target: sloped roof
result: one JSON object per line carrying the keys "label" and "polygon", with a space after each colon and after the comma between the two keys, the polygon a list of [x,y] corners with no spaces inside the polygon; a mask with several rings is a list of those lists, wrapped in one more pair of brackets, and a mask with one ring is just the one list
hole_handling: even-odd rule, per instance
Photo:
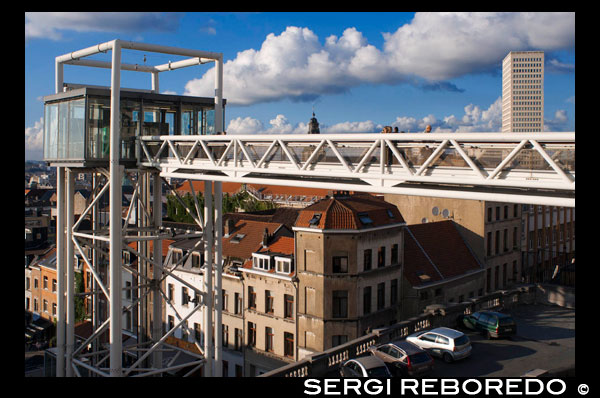
{"label": "sloped roof", "polygon": [[[358,230],[400,223],[406,223],[396,206],[371,195],[357,194],[351,196],[339,196],[324,199],[302,210],[297,219],[295,226],[307,228],[311,227],[322,229],[351,229]],[[312,227],[310,221],[319,213],[321,218]]]}
{"label": "sloped roof", "polygon": [[404,237],[405,242],[404,247],[404,274],[408,281],[415,287],[459,276],[482,269],[480,264],[460,234],[453,220],[445,220],[443,221],[411,225],[407,227]]}
{"label": "sloped roof", "polygon": [[[235,224],[229,236],[222,239],[222,249],[223,257],[233,257],[243,259],[247,259],[252,257],[252,253],[258,249],[262,241],[265,229],[267,229],[268,233],[272,234],[282,226],[282,224],[247,220],[238,220]],[[236,244],[237,237],[244,235]]]}

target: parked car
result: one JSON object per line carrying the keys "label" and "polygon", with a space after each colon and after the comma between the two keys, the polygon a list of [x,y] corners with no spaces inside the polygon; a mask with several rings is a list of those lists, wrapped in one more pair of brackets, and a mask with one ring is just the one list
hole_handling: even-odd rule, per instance
{"label": "parked car", "polygon": [[479,311],[462,317],[462,325],[470,329],[481,332],[489,338],[493,337],[497,338],[502,337],[508,337],[516,334],[517,326],[511,315],[492,311]]}
{"label": "parked car", "polygon": [[344,363],[342,365],[340,369],[340,375],[343,377],[364,377],[377,378],[392,377],[392,376],[384,362],[376,356],[371,355],[369,356],[360,357],[348,360]]}
{"label": "parked car", "polygon": [[427,331],[421,331],[407,337],[406,341],[414,344],[430,353],[431,355],[439,357],[448,363],[468,357],[471,353],[472,348],[469,338],[462,332],[452,329],[444,327],[440,327]]}
{"label": "parked car", "polygon": [[433,359],[427,352],[415,345],[404,340],[400,340],[374,347],[374,345],[368,349],[372,354],[384,361],[393,375],[411,376],[412,377],[427,374],[433,370],[434,363]]}

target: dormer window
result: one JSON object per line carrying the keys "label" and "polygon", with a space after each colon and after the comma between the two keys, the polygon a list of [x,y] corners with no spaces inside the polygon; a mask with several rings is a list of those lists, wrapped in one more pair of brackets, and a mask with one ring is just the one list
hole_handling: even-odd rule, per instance
{"label": "dormer window", "polygon": [[391,219],[395,218],[395,217],[391,209],[387,209],[387,213],[388,215]]}
{"label": "dormer window", "polygon": [[358,217],[362,224],[367,225],[373,224],[373,221],[366,212],[362,212],[364,213],[358,213]]}
{"label": "dormer window", "polygon": [[246,235],[244,234],[236,234],[232,239],[231,237],[230,243],[236,243],[236,244],[240,242]]}
{"label": "dormer window", "polygon": [[320,221],[321,217],[321,213],[315,213],[309,222],[309,226],[312,227],[317,227]]}
{"label": "dormer window", "polygon": [[263,271],[268,271],[272,268],[271,265],[270,256],[266,256],[257,254],[253,254],[253,268],[256,269],[265,270]]}
{"label": "dormer window", "polygon": [[287,258],[277,257],[275,257],[276,268],[276,272],[279,273],[285,274],[289,274],[293,272],[293,269],[291,259]]}

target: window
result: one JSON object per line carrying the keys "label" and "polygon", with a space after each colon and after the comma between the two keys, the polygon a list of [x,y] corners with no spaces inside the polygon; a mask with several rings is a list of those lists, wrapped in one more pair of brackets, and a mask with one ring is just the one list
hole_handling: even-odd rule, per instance
{"label": "window", "polygon": [[382,310],[385,306],[385,283],[379,283],[377,287],[377,310]]}
{"label": "window", "polygon": [[361,212],[363,213],[358,213],[357,215],[362,224],[366,225],[370,225],[373,224],[373,221],[366,212]]}
{"label": "window", "polygon": [[492,221],[492,210],[493,210],[490,206],[487,210],[487,221],[490,222]]}
{"label": "window", "polygon": [[513,210],[513,217],[516,217],[514,218],[518,217],[518,206],[519,205],[515,204]]}
{"label": "window", "polygon": [[265,290],[265,312],[271,314],[273,314],[274,298],[271,291],[269,290]]}
{"label": "window", "polygon": [[187,320],[183,322],[181,326],[181,336],[182,340],[187,340],[188,336],[188,331]]}
{"label": "window", "polygon": [[229,374],[228,367],[228,361],[224,360],[222,360],[222,377],[228,377],[228,372]]}
{"label": "window", "polygon": [[192,254],[192,267],[195,268],[199,268],[200,266],[200,256],[196,254]]}
{"label": "window", "polygon": [[287,318],[293,318],[294,297],[288,294],[284,295],[284,317]]}
{"label": "window", "polygon": [[385,246],[383,246],[379,248],[378,253],[378,268],[386,266],[385,265]]}
{"label": "window", "polygon": [[35,297],[34,299],[34,312],[37,312],[38,310],[38,301]]}
{"label": "window", "polygon": [[52,303],[52,315],[55,316],[56,316],[57,312],[57,305],[56,303]]}
{"label": "window", "polygon": [[273,333],[273,329],[269,327],[265,327],[265,351],[269,352],[273,352],[273,337],[274,337]]}
{"label": "window", "polygon": [[222,344],[224,348],[227,348],[228,346],[228,334],[229,336],[228,329],[228,325],[222,324]]}
{"label": "window", "polygon": [[332,300],[333,304],[332,313],[333,318],[346,318],[348,314],[347,315],[348,299],[348,291],[342,290],[337,290],[332,292]]}
{"label": "window", "polygon": [[256,309],[256,294],[253,287],[252,286],[248,286],[248,308],[251,309]]}
{"label": "window", "polygon": [[289,274],[294,271],[291,265],[291,259],[277,258],[275,259],[276,265],[276,272],[285,274]]}
{"label": "window", "polygon": [[364,267],[363,266],[365,272],[366,271],[371,270],[372,266],[372,251],[371,249],[367,249],[365,250],[364,251],[364,263],[363,261]]}
{"label": "window", "polygon": [[26,290],[30,290],[30,277],[26,277]]}
{"label": "window", "polygon": [[222,310],[227,312],[228,310],[228,295],[226,290],[224,289],[222,289]]}
{"label": "window", "polygon": [[292,333],[284,332],[284,355],[288,357],[294,357],[294,336]]}
{"label": "window", "polygon": [[348,339],[348,336],[346,335],[333,335],[332,338],[332,347],[335,347],[339,345],[347,343]]}
{"label": "window", "polygon": [[269,256],[258,256],[254,255],[253,258],[253,268],[269,271],[271,269],[270,258]]}
{"label": "window", "polygon": [[504,229],[503,232],[503,248],[504,252],[508,251],[508,229]]}
{"label": "window", "polygon": [[495,231],[495,254],[498,254],[499,252],[499,242],[500,236],[499,231]]}
{"label": "window", "polygon": [[248,322],[248,340],[247,345],[251,347],[255,347],[256,343],[256,324],[251,322]]}
{"label": "window", "polygon": [[49,277],[45,276],[43,278],[43,289],[48,290],[48,278]]}
{"label": "window", "polygon": [[173,329],[174,325],[174,319],[172,315],[169,315],[168,318],[168,324],[169,330]]}
{"label": "window", "polygon": [[517,250],[518,249],[518,245],[517,241],[518,237],[518,231],[517,227],[514,227],[513,230],[513,250]]}
{"label": "window", "polygon": [[234,336],[235,340],[234,342],[236,351],[241,351],[242,349],[242,330],[237,328],[236,327],[234,331]]}
{"label": "window", "polygon": [[348,260],[347,256],[343,257],[341,256],[337,256],[339,257],[333,257],[333,273],[347,273],[348,271]]}
{"label": "window", "polygon": [[169,301],[173,301],[174,288],[173,284],[168,284],[168,297]]}
{"label": "window", "polygon": [[126,281],[126,286],[125,293],[126,299],[131,299],[131,287],[132,285],[130,281]]}
{"label": "window", "polygon": [[391,256],[391,264],[398,264],[399,262],[399,246],[398,244],[394,244],[392,245]]}
{"label": "window", "polygon": [[498,205],[496,208],[496,220],[499,220],[500,218],[500,208]]}
{"label": "window", "polygon": [[314,214],[310,221],[309,222],[309,226],[314,228],[318,227],[319,222],[321,218],[321,213],[314,213]]}
{"label": "window", "polygon": [[196,341],[200,342],[201,340],[201,331],[200,324],[196,323],[194,323],[194,336]]}
{"label": "window", "polygon": [[45,298],[43,301],[43,310],[44,312],[48,312],[48,302]]}
{"label": "window", "polygon": [[237,291],[234,295],[235,301],[234,305],[235,305],[234,309],[234,313],[237,315],[240,315],[242,311],[242,298],[241,296]]}
{"label": "window", "polygon": [[393,279],[392,281],[391,279],[391,284],[390,291],[391,289],[390,296],[390,305],[394,305],[397,304],[398,294],[398,279]]}
{"label": "window", "polygon": [[52,292],[56,292],[57,290],[57,281],[58,280],[54,279],[52,281]]}
{"label": "window", "polygon": [[371,288],[372,287],[368,286],[363,288],[363,314],[365,315],[370,313],[371,311]]}
{"label": "window", "polygon": [[181,294],[181,304],[184,305],[188,305],[189,300],[188,291],[187,287],[182,287]]}
{"label": "window", "polygon": [[506,204],[504,207],[504,219],[507,219],[508,217],[508,207]]}

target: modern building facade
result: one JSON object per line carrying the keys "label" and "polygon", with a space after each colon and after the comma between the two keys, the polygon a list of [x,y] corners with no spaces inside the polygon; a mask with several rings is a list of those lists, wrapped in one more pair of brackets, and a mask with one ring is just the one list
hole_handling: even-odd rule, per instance
{"label": "modern building facade", "polygon": [[504,59],[502,65],[502,132],[539,132],[544,131],[544,51],[511,51]]}

